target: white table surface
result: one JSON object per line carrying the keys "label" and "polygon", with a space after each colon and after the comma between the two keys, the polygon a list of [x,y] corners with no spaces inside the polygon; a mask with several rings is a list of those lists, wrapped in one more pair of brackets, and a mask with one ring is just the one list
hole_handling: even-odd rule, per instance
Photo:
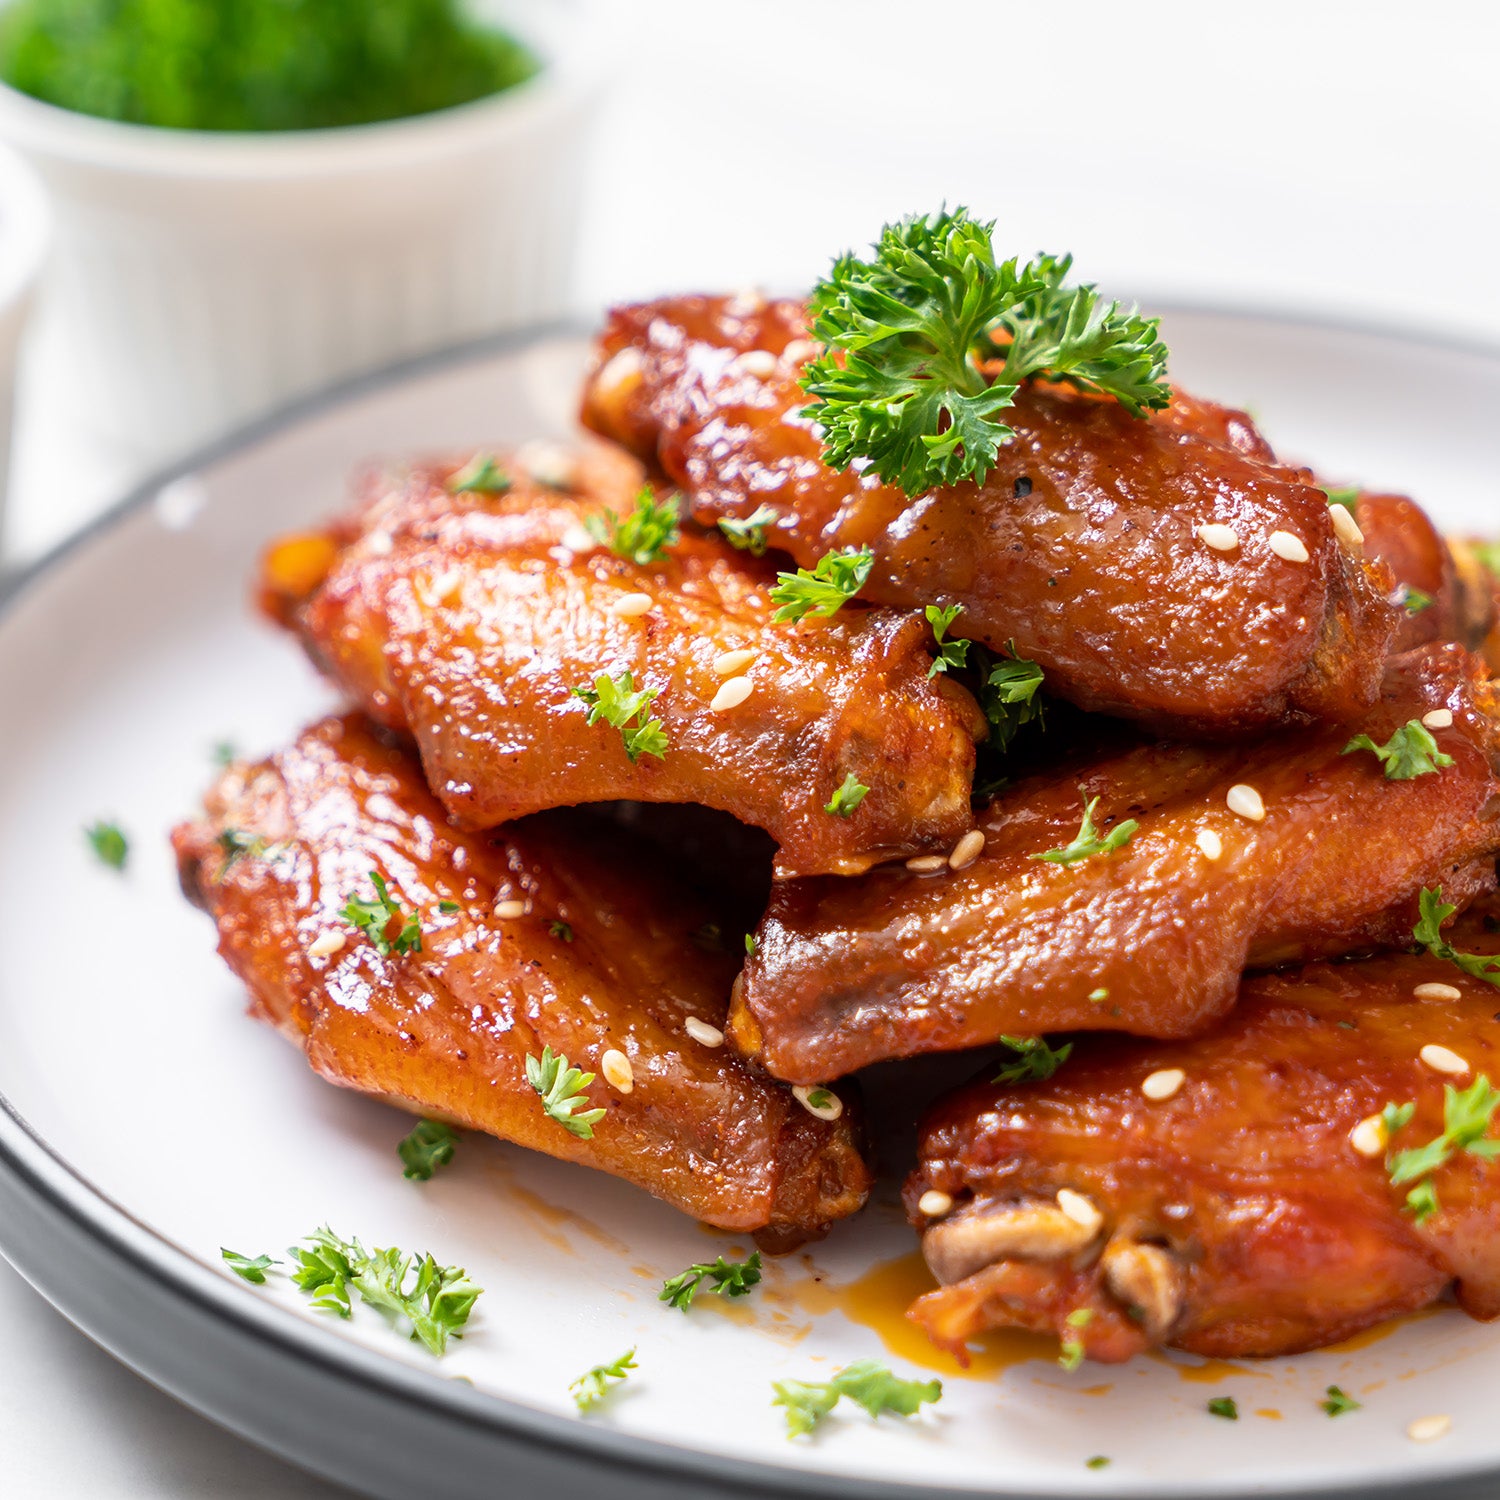
{"label": "white table surface", "polygon": [[[1265,0],[1253,7],[1173,0],[1146,7],[1091,0],[1061,6],[1008,0],[637,0],[629,6],[631,43],[596,154],[576,289],[579,309],[670,288],[804,284],[836,250],[868,240],[886,217],[960,201],[998,220],[1007,250],[1073,249],[1082,274],[1122,291],[1386,322],[1500,346],[1500,113],[1493,105],[1500,9],[1484,0],[1432,0],[1418,7],[1370,0]],[[322,1499],[344,1493],[251,1450],[154,1391],[81,1338],[0,1262],[0,1489],[15,1500]],[[96,449],[69,403],[66,349],[34,349],[22,399],[10,537],[17,552],[34,555],[135,478],[128,460]],[[1401,371],[1392,370],[1392,415],[1399,420]]]}

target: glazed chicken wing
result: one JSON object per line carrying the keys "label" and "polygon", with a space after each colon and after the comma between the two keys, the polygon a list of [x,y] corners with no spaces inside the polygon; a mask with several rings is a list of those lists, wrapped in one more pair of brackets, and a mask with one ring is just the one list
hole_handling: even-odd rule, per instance
{"label": "glazed chicken wing", "polygon": [[1004,419],[1016,432],[984,482],[937,489],[912,499],[871,476],[827,468],[797,377],[813,351],[801,303],[685,296],[615,311],[602,337],[582,407],[585,422],[660,467],[687,491],[700,521],[770,514],[774,542],[807,567],[830,549],[861,546],[875,553],[864,597],[901,606],[962,604],[953,631],[1041,662],[1051,691],[1080,706],[1134,719],[1161,731],[1231,737],[1272,726],[1354,718],[1374,701],[1398,616],[1387,571],[1335,532],[1326,497],[1305,472],[1278,465],[1246,417],[1184,396],[1146,421],[1113,402],[1054,387],[1025,386]]}
{"label": "glazed chicken wing", "polygon": [[[983,850],[962,869],[884,868],[856,880],[806,879],[777,886],[731,1010],[731,1033],[773,1075],[803,1084],[834,1078],[878,1060],[988,1044],[1003,1036],[1089,1028],[1178,1037],[1207,1028],[1231,1006],[1244,969],[1408,941],[1419,887],[1442,883],[1460,905],[1492,887],[1500,832],[1496,693],[1477,662],[1457,646],[1432,647],[1392,661],[1379,706],[1357,727],[1382,747],[1401,726],[1424,720],[1450,765],[1403,780],[1387,780],[1374,753],[1343,753],[1351,728],[1310,730],[1249,746],[1140,745],[1025,780],[999,797],[979,818]],[[1124,845],[1061,863],[1039,857],[1074,844],[1085,803],[1095,800],[1098,839],[1130,819],[1140,825]]]}
{"label": "glazed chicken wing", "polygon": [[[972,696],[954,683],[928,680],[930,631],[922,617],[848,606],[835,616],[776,623],[770,594],[775,568],[713,536],[684,534],[654,563],[630,561],[593,542],[584,521],[631,513],[641,476],[632,459],[597,448],[573,460],[569,491],[537,481],[522,454],[500,457],[508,488],[501,493],[454,492],[455,464],[374,476],[354,513],[324,533],[287,538],[268,552],[262,592],[267,610],[298,631],[313,657],[374,719],[414,735],[430,782],[451,814],[470,827],[489,827],[547,808],[611,799],[702,803],[767,830],[780,846],[778,873],[855,872],[885,857],[949,846],[969,825],[975,736],[985,725]],[[629,673],[629,691],[655,694],[621,725],[578,696]],[[828,807],[849,776],[869,790],[857,805]],[[652,720],[662,731],[655,752],[626,737]]]}
{"label": "glazed chicken wing", "polygon": [[[1249,979],[1224,1027],[1196,1041],[1165,1043],[1085,1038],[1052,1079],[1005,1087],[978,1081],[938,1104],[924,1123],[918,1165],[905,1196],[940,1289],[919,1298],[909,1313],[937,1342],[956,1349],[987,1327],[1054,1331],[1096,1359],[1115,1362],[1156,1343],[1217,1357],[1287,1354],[1335,1342],[1375,1323],[1431,1303],[1452,1284],[1461,1307],[1483,1320],[1500,1315],[1500,1163],[1461,1145],[1425,1172],[1393,1179],[1394,1153],[1424,1147],[1445,1131],[1445,1085],[1464,1092],[1500,1069],[1497,989],[1435,956],[1394,954]],[[1462,952],[1500,951],[1494,920],[1472,913],[1446,935]],[[1379,1118],[1386,1105],[1415,1107],[1393,1136]],[[1479,1143],[1488,1133],[1483,1089],[1474,1090]]]}
{"label": "glazed chicken wing", "polygon": [[[553,814],[488,836],[451,826],[413,759],[352,717],[324,721],[268,762],[231,769],[209,798],[206,816],[173,836],[185,889],[218,923],[221,954],[250,989],[253,1010],[303,1048],[315,1071],[335,1083],[618,1176],[717,1227],[759,1233],[769,1248],[789,1248],[861,1206],[870,1183],[847,1111],[834,1122],[812,1116],[787,1089],[751,1072],[718,1038],[735,962],[729,951],[694,939],[714,912],[667,873],[648,848],[580,814]],[[548,1114],[526,1075],[526,1059],[550,1047],[596,1077],[583,1107],[606,1111],[586,1140]],[[376,902],[373,874],[385,880],[398,913],[378,927],[388,952],[341,915],[350,899]],[[412,918],[420,928],[420,950],[398,940]]]}

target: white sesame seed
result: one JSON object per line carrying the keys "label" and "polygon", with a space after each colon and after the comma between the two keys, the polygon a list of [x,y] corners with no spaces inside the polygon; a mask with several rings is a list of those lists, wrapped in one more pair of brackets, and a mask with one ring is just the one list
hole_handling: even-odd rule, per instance
{"label": "white sesame seed", "polygon": [[518,918],[525,915],[527,908],[524,900],[514,899],[509,899],[498,902],[494,908],[494,915],[501,920],[508,920]]}
{"label": "white sesame seed", "polygon": [[973,863],[982,851],[986,841],[984,833],[978,829],[971,829],[961,837],[955,845],[948,858],[948,866],[954,870],[960,870]]}
{"label": "white sesame seed", "polygon": [[571,453],[554,443],[543,440],[534,440],[523,445],[516,455],[517,466],[535,481],[549,488],[564,490],[573,489],[577,476],[577,461]]}
{"label": "white sesame seed", "polygon": [[612,613],[618,617],[628,619],[643,616],[653,607],[654,601],[651,595],[643,592],[632,592],[621,595],[611,606]]}
{"label": "white sesame seed", "polygon": [[336,930],[329,930],[320,934],[309,946],[307,950],[310,956],[321,958],[330,957],[340,952],[346,945],[346,935]]}
{"label": "white sesame seed", "polygon": [[619,1049],[609,1049],[602,1056],[600,1066],[601,1073],[609,1085],[624,1095],[633,1091],[633,1070],[629,1058]]}
{"label": "white sesame seed", "polygon": [[766,350],[754,349],[742,353],[738,359],[738,365],[745,372],[755,377],[765,379],[775,374],[778,363],[777,356]]}
{"label": "white sesame seed", "polygon": [[394,548],[394,542],[390,532],[381,530],[370,534],[365,540],[365,551],[374,556],[389,556]]}
{"label": "white sesame seed", "polygon": [[1195,842],[1203,856],[1210,861],[1217,861],[1223,854],[1223,843],[1219,834],[1209,829],[1202,829],[1197,833]]}
{"label": "white sesame seed", "polygon": [[1235,550],[1239,545],[1238,535],[1230,525],[1219,523],[1206,523],[1195,528],[1197,536],[1209,547],[1215,550],[1227,552]]}
{"label": "white sesame seed", "polygon": [[936,1218],[944,1216],[952,1210],[953,1200],[949,1194],[936,1189],[929,1189],[922,1194],[917,1205],[919,1213],[930,1218]]}
{"label": "white sesame seed", "polygon": [[600,370],[595,378],[594,387],[596,395],[608,398],[626,394],[640,384],[643,372],[643,360],[640,352],[634,345],[627,345],[618,351]]}
{"label": "white sesame seed", "polygon": [[689,1017],[684,1024],[685,1031],[694,1040],[703,1045],[713,1048],[721,1046],[724,1041],[724,1035],[721,1030],[696,1017]]}
{"label": "white sesame seed", "polygon": [[1452,1418],[1446,1414],[1439,1414],[1416,1419],[1408,1424],[1406,1431],[1408,1438],[1414,1442],[1430,1442],[1446,1436],[1452,1429]]}
{"label": "white sesame seed", "polygon": [[783,351],[782,359],[789,364],[799,365],[818,356],[821,346],[812,340],[798,339],[790,342]]}
{"label": "white sesame seed", "polygon": [[1368,1158],[1378,1157],[1385,1150],[1388,1140],[1388,1133],[1381,1115],[1372,1115],[1360,1121],[1349,1133],[1348,1139],[1355,1150],[1360,1154]]}
{"label": "white sesame seed", "polygon": [[598,544],[595,538],[582,525],[570,525],[559,539],[559,545],[576,554],[585,554],[596,549]]}
{"label": "white sesame seed", "polygon": [[839,1118],[843,1111],[842,1099],[822,1085],[815,1086],[794,1086],[792,1090],[793,1094],[808,1112],[818,1118],[831,1121]]}
{"label": "white sesame seed", "polygon": [[712,712],[720,712],[732,709],[742,704],[751,694],[754,682],[747,676],[737,676],[725,680],[717,691],[709,706]]}
{"label": "white sesame seed", "polygon": [[1090,1198],[1071,1189],[1065,1188],[1059,1190],[1056,1196],[1057,1205],[1066,1217],[1085,1228],[1097,1230],[1103,1222],[1103,1215]]}
{"label": "white sesame seed", "polygon": [[1457,987],[1443,982],[1427,982],[1414,986],[1413,995],[1419,999],[1437,1001],[1457,1001],[1462,999],[1462,991]]}
{"label": "white sesame seed", "polygon": [[1464,1059],[1450,1049],[1438,1044],[1427,1044],[1420,1049],[1419,1056],[1422,1062],[1435,1071],[1456,1075],[1469,1072],[1469,1065]]}
{"label": "white sesame seed", "polygon": [[948,858],[941,855],[929,855],[910,858],[905,863],[905,869],[917,873],[934,873],[948,867]]}
{"label": "white sesame seed", "polygon": [[759,652],[751,647],[725,652],[716,657],[712,665],[713,672],[719,677],[730,677],[739,673],[757,659]]}
{"label": "white sesame seed", "polygon": [[1453,725],[1453,715],[1451,710],[1444,708],[1439,708],[1431,711],[1422,717],[1421,721],[1422,725],[1430,730],[1446,729]]}
{"label": "white sesame seed", "polygon": [[1329,505],[1329,513],[1333,528],[1338,538],[1350,546],[1355,548],[1362,547],[1364,540],[1364,536],[1351,511],[1343,505]]}
{"label": "white sesame seed", "polygon": [[1259,822],[1265,818],[1266,812],[1262,797],[1256,789],[1246,784],[1235,784],[1229,790],[1226,796],[1226,804],[1230,811],[1253,822]]}
{"label": "white sesame seed", "polygon": [[415,591],[423,604],[429,608],[436,608],[447,602],[461,591],[462,576],[457,569],[449,569],[435,575],[424,582],[419,580],[415,586]]}
{"label": "white sesame seed", "polygon": [[1273,553],[1287,561],[1297,563],[1306,563],[1309,559],[1309,553],[1303,540],[1295,534],[1284,530],[1278,530],[1271,533],[1268,539],[1268,544]]}
{"label": "white sesame seed", "polygon": [[1147,1098],[1153,1101],[1164,1101],[1176,1094],[1185,1081],[1185,1074],[1182,1069],[1170,1068],[1156,1071],[1148,1075],[1141,1084],[1141,1092]]}
{"label": "white sesame seed", "polygon": [[767,304],[767,300],[761,289],[754,287],[746,287],[740,289],[730,296],[725,304],[725,311],[733,315],[743,317],[763,310]]}

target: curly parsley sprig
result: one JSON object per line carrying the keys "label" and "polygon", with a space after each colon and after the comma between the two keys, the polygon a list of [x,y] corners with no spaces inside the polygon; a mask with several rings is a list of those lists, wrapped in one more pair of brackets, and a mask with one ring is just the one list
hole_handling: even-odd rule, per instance
{"label": "curly parsley sprig", "polygon": [[680,504],[675,494],[669,494],[658,502],[650,485],[645,485],[637,494],[633,510],[622,517],[607,508],[602,515],[586,517],[584,525],[591,537],[616,555],[640,566],[648,566],[660,560],[680,539]]}
{"label": "curly parsley sprig", "polygon": [[[419,917],[415,912],[408,915],[392,895],[381,873],[371,870],[369,878],[377,894],[374,899],[351,895],[340,913],[342,920],[364,935],[382,956],[401,955],[422,951],[422,935]],[[397,935],[391,939],[389,933],[392,923],[400,923]]]}
{"label": "curly parsley sprig", "polygon": [[579,1111],[589,1101],[585,1090],[594,1082],[596,1074],[573,1068],[564,1054],[556,1054],[546,1045],[540,1058],[527,1054],[525,1064],[527,1080],[541,1098],[544,1112],[578,1139],[588,1140],[593,1138],[593,1125],[605,1117],[606,1111],[603,1107]]}
{"label": "curly parsley sprig", "polygon": [[885,1366],[876,1360],[861,1360],[843,1368],[827,1382],[773,1381],[773,1405],[786,1408],[788,1437],[810,1434],[845,1396],[856,1402],[875,1418],[888,1411],[905,1417],[915,1414],[922,1404],[938,1402],[942,1393],[941,1381],[908,1380],[896,1376]]}
{"label": "curly parsley sprig", "polygon": [[1434,888],[1422,888],[1419,897],[1419,919],[1412,930],[1415,941],[1435,957],[1451,963],[1470,976],[1500,988],[1500,955],[1483,955],[1463,953],[1455,949],[1442,932],[1442,924],[1457,910],[1456,906],[1442,902],[1442,886]]}
{"label": "curly parsley sprig", "polygon": [[1101,838],[1094,822],[1094,814],[1101,799],[1097,796],[1089,801],[1079,789],[1085,805],[1079,831],[1070,844],[1041,853],[1031,854],[1029,858],[1065,866],[1099,855],[1113,853],[1128,843],[1139,827],[1138,820],[1128,819],[1118,824]]}
{"label": "curly parsley sprig", "polygon": [[730,1298],[746,1296],[761,1279],[761,1252],[755,1251],[743,1262],[731,1262],[720,1256],[712,1263],[696,1263],[683,1272],[664,1280],[659,1300],[686,1313],[700,1291]]}
{"label": "curly parsley sprig", "polygon": [[873,552],[869,549],[850,549],[827,552],[811,570],[802,568],[793,573],[779,571],[777,584],[771,589],[770,600],[779,606],[772,618],[777,622],[798,620],[809,614],[823,618],[831,617],[851,598],[856,595],[867,579],[873,564]]}
{"label": "curly parsley sprig", "polygon": [[569,1389],[579,1410],[586,1413],[598,1407],[618,1383],[628,1378],[630,1372],[637,1368],[635,1356],[637,1350],[633,1347],[609,1363],[596,1365],[572,1382]]}
{"label": "curly parsley sprig", "polygon": [[[1407,1195],[1407,1208],[1419,1226],[1441,1208],[1431,1174],[1449,1161],[1455,1152],[1460,1151],[1491,1161],[1500,1155],[1500,1141],[1486,1136],[1500,1099],[1486,1076],[1480,1075],[1468,1089],[1460,1091],[1450,1084],[1444,1086],[1444,1128],[1441,1135],[1421,1146],[1390,1153],[1385,1162],[1391,1183],[1396,1186],[1415,1183]],[[1402,1105],[1387,1104],[1380,1117],[1388,1139],[1410,1123],[1416,1108],[1410,1101]]]}
{"label": "curly parsley sprig", "polygon": [[1413,719],[1394,731],[1384,745],[1377,744],[1370,735],[1362,733],[1352,738],[1340,753],[1346,755],[1360,751],[1371,752],[1380,762],[1387,780],[1409,780],[1454,764],[1453,758],[1440,750],[1431,732],[1417,719]]}
{"label": "curly parsley sprig", "polygon": [[619,730],[628,759],[634,765],[643,753],[663,760],[670,743],[660,719],[648,717],[650,705],[657,695],[658,689],[646,687],[636,691],[632,672],[626,671],[613,677],[601,672],[596,676],[592,688],[574,687],[569,691],[590,706],[586,722],[590,727],[602,721]]}

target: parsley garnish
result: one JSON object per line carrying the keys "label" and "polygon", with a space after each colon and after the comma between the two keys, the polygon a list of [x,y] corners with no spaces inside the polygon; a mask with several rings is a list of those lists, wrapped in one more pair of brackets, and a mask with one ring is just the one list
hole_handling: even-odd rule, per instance
{"label": "parsley garnish", "polygon": [[211,757],[214,763],[222,768],[227,768],[234,764],[238,757],[238,751],[236,746],[232,741],[225,740],[217,742],[212,748]]}
{"label": "parsley garnish", "polygon": [[941,1381],[902,1380],[877,1360],[861,1360],[840,1370],[828,1382],[774,1381],[772,1405],[786,1408],[788,1436],[795,1437],[812,1432],[845,1395],[862,1406],[874,1418],[887,1411],[906,1416],[916,1413],[921,1405],[938,1401],[942,1393]]}
{"label": "parsley garnish", "polygon": [[571,1383],[569,1389],[580,1411],[587,1412],[598,1406],[613,1387],[613,1383],[617,1383],[627,1378],[629,1372],[638,1368],[634,1357],[637,1350],[633,1347],[612,1362],[595,1366]]}
{"label": "parsley garnish", "polygon": [[540,1059],[528,1053],[525,1062],[527,1080],[541,1097],[545,1113],[579,1139],[592,1140],[594,1123],[604,1118],[607,1110],[599,1108],[577,1112],[589,1100],[584,1090],[594,1082],[596,1074],[571,1067],[565,1054],[553,1054],[550,1046],[545,1046]]}
{"label": "parsley garnish", "polygon": [[1352,512],[1355,508],[1361,491],[1358,486],[1323,486],[1323,490],[1329,504],[1344,507]]}
{"label": "parsley garnish", "polygon": [[1230,1396],[1210,1399],[1207,1404],[1207,1411],[1214,1416],[1229,1420],[1238,1420],[1239,1415],[1236,1400]]}
{"label": "parsley garnish", "polygon": [[603,672],[597,675],[592,688],[572,688],[571,693],[591,706],[586,721],[591,726],[602,720],[620,731],[627,756],[633,765],[644,753],[664,760],[669,743],[660,720],[646,717],[650,703],[656,698],[658,690],[653,688],[634,689],[633,673],[626,671],[613,678]]}
{"label": "parsley garnish", "polygon": [[226,828],[216,837],[216,843],[224,856],[219,875],[220,879],[240,859],[248,856],[257,858],[264,854],[268,847],[267,841],[259,835],[252,835],[238,829]]}
{"label": "parsley garnish", "polygon": [[1360,734],[1351,739],[1340,753],[1344,755],[1363,750],[1374,754],[1383,767],[1386,780],[1408,780],[1453,764],[1453,758],[1439,750],[1432,734],[1418,719],[1413,719],[1394,731],[1384,746],[1377,745],[1368,734]]}
{"label": "parsley garnish", "polygon": [[1080,788],[1080,795],[1084,802],[1084,810],[1079,832],[1070,844],[1038,854],[1032,854],[1028,858],[1068,866],[1087,858],[1116,851],[1127,843],[1140,826],[1136,820],[1128,819],[1118,824],[1101,839],[1093,820],[1093,814],[1100,800],[1098,796],[1088,801]]}
{"label": "parsley garnish", "polygon": [[410,1180],[430,1180],[436,1169],[451,1161],[459,1138],[457,1132],[444,1122],[424,1118],[398,1143],[397,1153],[404,1166],[403,1176]]}
{"label": "parsley garnish", "polygon": [[[743,1262],[729,1262],[722,1255],[712,1263],[696,1263],[683,1272],[664,1281],[658,1300],[686,1312],[700,1291],[728,1297],[746,1296],[761,1279],[761,1255],[756,1250]],[[712,1282],[711,1286],[704,1287],[704,1281]]]}
{"label": "parsley garnish", "polygon": [[750,957],[754,956],[758,948],[758,938],[753,934],[746,934],[744,940],[745,954]]}
{"label": "parsley garnish", "polygon": [[669,494],[658,503],[650,485],[645,485],[637,495],[633,511],[622,518],[606,508],[602,516],[589,516],[584,523],[590,535],[616,555],[640,566],[648,566],[658,561],[680,539],[680,504],[675,494]]}
{"label": "parsley garnish", "polygon": [[[1075,1337],[1070,1337],[1062,1341],[1058,1362],[1064,1370],[1071,1372],[1075,1370],[1081,1365],[1085,1351],[1083,1343]],[[1066,1326],[1072,1330],[1080,1330],[1085,1327],[1093,1320],[1094,1314],[1093,1309],[1079,1308],[1070,1313],[1065,1320]]]}
{"label": "parsley garnish", "polygon": [[1349,1412],[1362,1409],[1362,1404],[1351,1397],[1336,1385],[1331,1385],[1326,1388],[1326,1398],[1318,1404],[1328,1416],[1333,1417]]}
{"label": "parsley garnish", "polygon": [[812,570],[801,568],[794,573],[778,572],[778,581],[770,593],[771,601],[780,606],[772,617],[775,622],[798,620],[810,613],[823,619],[832,616],[863,586],[873,565],[873,552],[869,549],[850,549],[825,553]]}
{"label": "parsley garnish", "polygon": [[825,1087],[812,1087],[807,1093],[805,1102],[813,1110],[826,1109],[835,1102],[835,1096],[832,1091]]}
{"label": "parsley garnish", "polygon": [[1455,950],[1441,932],[1442,923],[1456,911],[1456,907],[1442,902],[1442,890],[1440,886],[1433,889],[1423,888],[1419,897],[1419,919],[1413,930],[1414,940],[1434,956],[1451,963],[1470,976],[1500,987],[1500,956],[1467,954]]}
{"label": "parsley garnish", "polygon": [[128,839],[119,826],[111,822],[99,821],[84,830],[95,857],[103,864],[117,871],[123,871],[127,864],[129,849]]}
{"label": "parsley garnish", "polygon": [[221,1256],[235,1273],[249,1283],[259,1285],[264,1284],[266,1280],[266,1271],[273,1268],[276,1264],[270,1256],[262,1255],[252,1258],[247,1257],[226,1247],[221,1247]]}
{"label": "parsley garnish", "polygon": [[744,550],[757,557],[764,555],[768,545],[767,529],[778,520],[778,513],[773,507],[763,504],[744,519],[725,517],[717,520],[717,526],[733,547]]}
{"label": "parsley garnish", "polygon": [[1101,1455],[1097,1455],[1088,1459],[1085,1466],[1092,1470],[1098,1470],[1107,1467],[1111,1461],[1109,1457]]}
{"label": "parsley garnish", "polygon": [[1072,1053],[1073,1043],[1065,1043],[1057,1049],[1051,1048],[1044,1037],[1001,1035],[999,1041],[1018,1055],[1015,1060],[1007,1064],[991,1081],[995,1083],[1012,1083],[1043,1080],[1051,1078]]}
{"label": "parsley garnish", "polygon": [[854,773],[850,772],[824,808],[825,812],[848,819],[862,802],[870,789],[859,781]]}
{"label": "parsley garnish", "polygon": [[549,932],[555,937],[564,942],[571,943],[574,939],[573,929],[568,922],[558,919],[554,919],[549,924]]}
{"label": "parsley garnish", "polygon": [[[391,894],[387,883],[380,873],[371,870],[370,879],[377,893],[374,900],[352,895],[340,913],[342,919],[358,931],[364,934],[382,956],[401,955],[422,951],[421,929],[416,913],[407,916]],[[400,928],[394,941],[387,936],[392,923],[401,923]]]}
{"label": "parsley garnish", "polygon": [[1500,578],[1500,541],[1478,541],[1470,544],[1470,550],[1480,564],[1495,578]]}
{"label": "parsley garnish", "polygon": [[973,643],[966,639],[945,640],[946,633],[953,621],[963,608],[962,604],[955,604],[944,608],[929,604],[925,609],[925,615],[932,628],[938,654],[930,665],[928,674],[929,680],[940,673],[965,666],[970,648]]}
{"label": "parsley garnish", "polygon": [[975,643],[975,666],[979,669],[981,680],[979,703],[990,727],[990,743],[996,750],[1005,751],[1023,726],[1034,721],[1041,722],[1044,717],[1044,704],[1036,695],[1044,680],[1043,670],[1037,662],[1018,657],[1013,639],[1007,646],[1009,656],[993,662],[986,651]]}
{"label": "parsley garnish", "polygon": [[1408,615],[1416,615],[1431,606],[1434,601],[1432,596],[1424,591],[1411,585],[1402,586],[1400,601]]}
{"label": "parsley garnish", "polygon": [[476,454],[464,467],[449,478],[448,487],[451,493],[458,494],[464,493],[505,494],[512,488],[512,480],[498,465],[492,454]]}
{"label": "parsley garnish", "polygon": [[[995,418],[1011,404],[1022,381],[1035,375],[1115,397],[1133,414],[1167,405],[1171,395],[1164,379],[1166,352],[1155,321],[1101,300],[1093,286],[1063,287],[1072,257],[1041,256],[1027,264],[995,262],[991,224],[975,221],[964,208],[885,225],[871,261],[843,254],[809,299],[813,335],[826,349],[803,370],[802,385],[818,403],[804,410],[822,429],[825,461],[843,471],[862,458],[880,478],[913,496],[935,485],[983,479],[1014,432]],[[981,364],[997,358],[1004,364],[992,379]]]}
{"label": "parsley garnish", "polygon": [[[1444,1133],[1420,1147],[1392,1153],[1385,1161],[1392,1186],[1415,1182],[1407,1197],[1407,1208],[1420,1226],[1441,1207],[1430,1174],[1450,1160],[1455,1151],[1463,1151],[1489,1161],[1500,1155],[1500,1141],[1485,1138],[1500,1098],[1483,1074],[1469,1088],[1459,1092],[1452,1084],[1444,1086]],[[1387,1104],[1381,1116],[1388,1138],[1411,1121],[1415,1106],[1411,1102],[1398,1106]]]}

